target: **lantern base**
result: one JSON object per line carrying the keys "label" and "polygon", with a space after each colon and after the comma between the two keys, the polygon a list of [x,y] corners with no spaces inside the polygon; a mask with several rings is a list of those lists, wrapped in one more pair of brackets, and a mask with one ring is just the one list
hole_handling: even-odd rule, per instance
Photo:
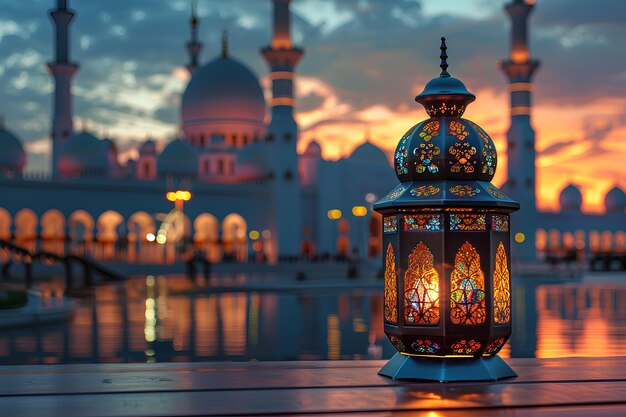
{"label": "lantern base", "polygon": [[418,357],[396,353],[377,374],[397,380],[431,380],[444,382],[459,381],[493,381],[505,378],[515,377],[518,375],[498,356],[471,358],[454,358]]}

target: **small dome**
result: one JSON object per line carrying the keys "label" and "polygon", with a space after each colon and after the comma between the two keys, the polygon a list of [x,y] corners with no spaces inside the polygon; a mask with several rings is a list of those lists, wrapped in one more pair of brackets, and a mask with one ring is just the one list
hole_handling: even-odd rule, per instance
{"label": "small dome", "polygon": [[626,193],[622,189],[616,186],[607,192],[604,201],[605,207],[607,213],[619,213],[624,214],[626,207]]}
{"label": "small dome", "polygon": [[95,136],[86,132],[82,132],[72,136],[63,146],[61,149],[59,160],[59,170],[61,174],[77,174],[94,172],[105,173],[110,169],[107,151],[107,142],[99,139]]}
{"label": "small dome", "polygon": [[154,141],[149,139],[150,140],[147,140],[143,143],[142,144],[139,149],[139,155],[142,156],[154,156],[156,153],[156,145]]}
{"label": "small dome", "polygon": [[197,174],[198,166],[198,154],[192,146],[183,140],[175,139],[166,145],[158,158],[157,167],[159,175],[193,176]]}
{"label": "small dome", "polygon": [[564,212],[580,212],[583,200],[582,194],[577,186],[570,184],[562,190],[559,197],[560,210]]}
{"label": "small dome", "polygon": [[305,156],[310,157],[314,157],[318,158],[321,157],[322,150],[320,145],[316,140],[312,140],[308,145],[304,153]]}
{"label": "small dome", "polygon": [[8,171],[21,173],[26,161],[26,155],[23,147],[20,141],[15,134],[1,126],[0,129],[0,171]]}
{"label": "small dome", "polygon": [[266,112],[266,105],[263,90],[256,76],[243,64],[228,56],[223,56],[208,63],[194,73],[182,97],[182,119],[185,136],[189,138],[199,135],[209,138],[213,133],[234,134],[245,134],[251,138],[256,134],[260,135],[264,134],[264,123]]}
{"label": "small dome", "polygon": [[383,151],[379,148],[368,141],[366,141],[353,150],[349,158],[350,161],[355,161],[359,162],[379,164],[384,163],[389,164],[389,160]]}

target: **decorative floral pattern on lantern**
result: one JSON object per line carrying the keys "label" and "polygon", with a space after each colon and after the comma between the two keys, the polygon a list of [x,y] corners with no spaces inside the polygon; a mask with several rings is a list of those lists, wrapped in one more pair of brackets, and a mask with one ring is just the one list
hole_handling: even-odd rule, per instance
{"label": "decorative floral pattern on lantern", "polygon": [[501,349],[505,342],[505,338],[499,337],[501,338],[497,338],[490,343],[487,347],[484,352],[484,354],[492,354],[496,353],[499,349]]}
{"label": "decorative floral pattern on lantern", "polygon": [[400,195],[405,191],[405,188],[401,186],[399,187],[390,193],[385,197],[385,199],[390,200],[394,199]]}
{"label": "decorative floral pattern on lantern", "polygon": [[459,140],[449,147],[448,153],[455,158],[450,161],[451,166],[450,171],[454,173],[459,173],[463,167],[464,173],[473,173],[476,162],[472,157],[476,154],[476,148],[474,147],[467,141]]}
{"label": "decorative floral pattern on lantern", "polygon": [[385,216],[383,219],[383,232],[386,233],[393,233],[397,232],[398,228],[398,224],[397,217],[395,216]]}
{"label": "decorative floral pattern on lantern", "polygon": [[472,339],[470,340],[461,340],[451,346],[453,353],[459,355],[472,355],[477,353],[481,347],[481,343]]}
{"label": "decorative floral pattern on lantern", "polygon": [[409,257],[409,264],[404,277],[404,320],[405,324],[414,325],[437,325],[440,319],[439,302],[439,276],[434,266],[434,257],[426,245],[421,241],[413,250]]}
{"label": "decorative floral pattern on lantern", "polygon": [[497,324],[506,324],[510,323],[511,315],[511,296],[510,277],[506,253],[503,243],[499,242],[496,253],[494,274],[493,276],[494,322]]}
{"label": "decorative floral pattern on lantern", "polygon": [[395,162],[396,174],[401,175],[408,174],[408,164],[407,159],[408,153],[407,146],[407,142],[415,130],[417,126],[417,124],[407,131],[400,141],[396,150],[395,155]]}
{"label": "decorative floral pattern on lantern", "polygon": [[402,352],[406,352],[408,350],[407,349],[400,338],[396,337],[398,336],[391,335],[389,338],[391,342],[398,351]]}
{"label": "decorative floral pattern on lantern", "polygon": [[486,214],[450,214],[450,231],[486,231]]}
{"label": "decorative floral pattern on lantern", "polygon": [[436,353],[440,350],[440,346],[436,343],[429,340],[425,340],[419,339],[411,344],[411,348],[416,352],[422,354],[432,354]]}
{"label": "decorative floral pattern on lantern", "polygon": [[476,131],[480,138],[482,139],[483,143],[482,153],[483,157],[482,164],[482,173],[488,173],[490,176],[495,174],[497,159],[497,154],[492,140],[482,128],[475,123],[469,122]]}
{"label": "decorative floral pattern on lantern", "polygon": [[460,185],[456,185],[449,188],[449,192],[458,197],[473,197],[479,193],[480,193],[480,189],[473,187],[469,185],[464,185],[458,184]]}
{"label": "decorative floral pattern on lantern", "polygon": [[500,199],[504,199],[506,197],[505,194],[504,194],[492,187],[486,186],[485,188],[490,194],[496,198]]}
{"label": "decorative floral pattern on lantern", "polygon": [[386,255],[384,283],[384,297],[385,301],[384,306],[384,318],[386,322],[393,324],[397,324],[398,320],[398,306],[397,287],[396,264],[395,254],[391,243],[389,243],[387,248]]}
{"label": "decorative floral pattern on lantern", "polygon": [[441,222],[440,215],[436,214],[422,214],[418,215],[404,215],[404,231],[439,231],[441,228]]}
{"label": "decorative floral pattern on lantern", "polygon": [[414,149],[414,155],[419,158],[419,163],[416,167],[416,171],[419,173],[423,173],[427,171],[431,173],[437,173],[439,170],[435,157],[440,154],[440,149],[431,142],[430,141],[433,137],[438,135],[438,131],[440,127],[439,121],[428,121],[423,127],[421,132],[419,134],[423,141],[419,146]]}
{"label": "decorative floral pattern on lantern", "polygon": [[506,215],[493,215],[492,218],[492,231],[497,232],[508,232],[509,230],[509,217]]}
{"label": "decorative floral pattern on lantern", "polygon": [[451,305],[450,316],[452,323],[463,325],[476,325],[484,323],[486,316],[485,289],[485,280],[483,272],[480,266],[480,257],[477,251],[469,242],[465,242],[456,254],[454,269],[450,278],[450,295]]}
{"label": "decorative floral pattern on lantern", "polygon": [[440,188],[432,185],[427,185],[429,186],[422,186],[414,188],[410,190],[410,194],[415,197],[428,197],[433,196],[439,193],[440,192]]}

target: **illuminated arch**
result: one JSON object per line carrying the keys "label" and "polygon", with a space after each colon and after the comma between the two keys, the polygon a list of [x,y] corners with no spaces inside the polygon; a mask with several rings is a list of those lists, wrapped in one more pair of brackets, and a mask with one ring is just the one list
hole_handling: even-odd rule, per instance
{"label": "illuminated arch", "polygon": [[0,208],[0,239],[9,240],[11,239],[11,216],[9,212],[4,208]]}
{"label": "illuminated arch", "polygon": [[597,230],[593,230],[589,232],[589,246],[591,253],[596,253],[600,252],[600,234]]}
{"label": "illuminated arch", "polygon": [[154,218],[151,215],[143,211],[132,213],[127,222],[128,256],[128,262],[148,261],[155,262],[163,257],[157,257],[153,246],[148,242],[147,237],[150,234],[156,234]]}
{"label": "illuminated arch", "polygon": [[624,254],[626,251],[626,233],[622,231],[617,231],[619,232],[616,232],[614,237],[615,243],[614,251],[619,254]]}
{"label": "illuminated arch", "polygon": [[218,263],[221,258],[221,252],[219,244],[219,223],[216,217],[208,213],[201,213],[194,221],[193,226],[194,234],[193,238],[196,249],[205,251],[207,260]]}
{"label": "illuminated arch", "polygon": [[40,220],[41,228],[42,251],[55,253],[59,255],[63,255],[65,232],[65,217],[61,212],[55,209],[52,209],[47,211],[42,215]]}
{"label": "illuminated arch", "polygon": [[484,274],[480,266],[480,257],[477,251],[467,240],[456,253],[454,268],[450,278],[450,297],[451,307],[450,316],[452,323],[463,325],[476,325],[484,323],[486,316],[485,285],[485,281]]}
{"label": "illuminated arch", "polygon": [[494,322],[497,324],[506,324],[510,323],[511,315],[511,290],[510,275],[508,267],[508,262],[505,249],[503,243],[499,242],[496,253],[493,279],[494,305]]}
{"label": "illuminated arch", "polygon": [[248,254],[247,241],[247,224],[243,217],[236,213],[231,213],[222,220],[222,241],[224,254],[231,256],[236,260],[240,262],[246,262]]}
{"label": "illuminated arch", "polygon": [[97,224],[97,233],[96,238],[98,243],[97,247],[99,252],[97,255],[103,259],[113,259],[115,256],[116,243],[118,240],[118,226],[123,225],[124,219],[120,213],[112,210],[107,210],[98,217]]}
{"label": "illuminated arch", "polygon": [[397,286],[396,263],[396,259],[392,244],[390,242],[387,248],[385,261],[384,284],[384,315],[385,321],[396,325],[398,321],[398,307]]}
{"label": "illuminated arch", "polygon": [[423,242],[419,242],[409,256],[408,265],[404,278],[404,320],[405,324],[414,325],[436,325],[440,322],[439,291],[439,275],[434,266],[434,257],[428,248]]}
{"label": "illuminated arch", "polygon": [[91,244],[93,240],[94,224],[94,219],[89,213],[83,210],[77,210],[70,215],[68,223],[69,225],[69,232],[71,243],[71,252],[83,252],[91,247]]}
{"label": "illuminated arch", "polygon": [[548,235],[547,233],[544,229],[540,228],[538,229],[537,229],[535,234],[536,242],[536,249],[537,253],[540,257],[544,257],[546,253],[548,242]]}
{"label": "illuminated arch", "polygon": [[601,251],[605,253],[611,253],[613,250],[613,236],[612,232],[608,231],[603,231],[601,235]]}
{"label": "illuminated arch", "polygon": [[22,246],[32,252],[34,252],[36,243],[38,218],[37,217],[33,210],[26,208],[17,212],[14,218],[15,230],[15,240],[18,245]]}

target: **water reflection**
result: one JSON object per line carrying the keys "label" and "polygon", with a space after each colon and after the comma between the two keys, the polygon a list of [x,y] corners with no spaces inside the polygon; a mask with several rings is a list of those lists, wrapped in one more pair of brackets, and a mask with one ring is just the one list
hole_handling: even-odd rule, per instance
{"label": "water reflection", "polygon": [[[306,360],[329,359],[377,359],[390,357],[395,351],[385,338],[383,331],[381,290],[288,290],[277,292],[217,292],[207,287],[200,289],[185,278],[150,277],[98,287],[91,299],[83,299],[71,322],[53,326],[5,330],[0,333],[0,363],[161,362],[219,360]],[[626,356],[626,284],[574,283],[558,284],[535,280],[517,280],[514,284],[514,336],[501,353],[502,357]],[[223,278],[220,283],[242,283],[240,278]]]}

